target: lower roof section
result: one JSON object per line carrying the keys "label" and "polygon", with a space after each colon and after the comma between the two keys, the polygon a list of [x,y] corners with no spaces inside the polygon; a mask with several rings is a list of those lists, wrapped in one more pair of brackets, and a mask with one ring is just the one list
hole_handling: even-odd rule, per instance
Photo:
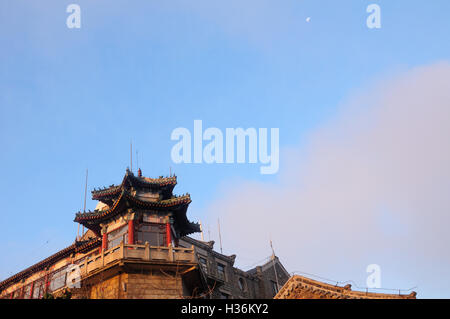
{"label": "lower roof section", "polygon": [[287,281],[274,298],[277,299],[416,299],[416,292],[412,292],[409,294],[392,294],[356,291],[352,290],[350,284],[342,287],[342,286],[333,285],[315,280],[299,275],[294,275]]}
{"label": "lower roof section", "polygon": [[76,241],[71,245],[63,249],[43,260],[12,276],[6,279],[0,283],[0,291],[30,276],[36,272],[43,270],[49,267],[59,261],[73,254],[78,253],[83,253],[88,251],[101,245],[101,238],[92,238],[87,240],[81,241]]}

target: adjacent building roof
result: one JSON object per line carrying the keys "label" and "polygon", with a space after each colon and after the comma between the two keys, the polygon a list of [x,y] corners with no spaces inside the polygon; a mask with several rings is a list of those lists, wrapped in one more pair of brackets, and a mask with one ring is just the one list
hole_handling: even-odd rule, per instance
{"label": "adjacent building roof", "polygon": [[273,267],[275,265],[273,264],[278,264],[281,269],[284,273],[285,275],[289,277],[290,275],[286,269],[284,267],[279,260],[280,259],[276,256],[272,256],[271,259],[262,265],[256,267],[249,270],[246,272],[252,275],[257,273],[258,271],[258,267],[264,272],[265,271],[268,269]]}
{"label": "adjacent building roof", "polygon": [[407,295],[401,294],[390,294],[369,292],[357,291],[352,290],[350,284],[343,286],[337,286],[315,280],[299,275],[295,275],[290,278],[280,290],[274,298],[277,299],[416,299],[416,293],[414,291]]}
{"label": "adjacent building roof", "polygon": [[208,241],[208,242],[195,239],[191,237],[187,236],[181,238],[182,240],[195,246],[198,247],[208,250],[212,255],[228,261],[231,266],[233,266],[236,258],[236,254],[230,255],[225,255],[218,252],[213,249],[214,247],[214,241]]}

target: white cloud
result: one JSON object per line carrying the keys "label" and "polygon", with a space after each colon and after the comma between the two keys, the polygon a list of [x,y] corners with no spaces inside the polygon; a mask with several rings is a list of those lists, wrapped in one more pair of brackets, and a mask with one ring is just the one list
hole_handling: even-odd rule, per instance
{"label": "white cloud", "polygon": [[449,243],[450,205],[450,63],[441,63],[414,69],[396,77],[382,81],[346,103],[336,118],[312,134],[305,149],[285,150],[284,157],[290,159],[280,166],[280,183],[242,182],[222,189],[221,198],[211,204],[207,213],[213,214],[211,225],[220,217],[226,252],[237,253],[243,266],[270,253],[268,243],[270,236],[274,241],[277,252],[290,271],[301,269],[338,280],[357,279],[362,286],[365,282],[365,267],[371,263],[378,263],[384,271],[382,281],[384,287],[409,288],[413,285],[418,285],[419,296],[449,296],[450,281],[446,272],[450,265]]}

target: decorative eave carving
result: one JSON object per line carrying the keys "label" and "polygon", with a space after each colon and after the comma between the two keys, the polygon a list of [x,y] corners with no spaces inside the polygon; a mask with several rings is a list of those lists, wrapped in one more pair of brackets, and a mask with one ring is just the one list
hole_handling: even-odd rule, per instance
{"label": "decorative eave carving", "polygon": [[342,299],[416,299],[416,293],[414,291],[407,295],[403,295],[356,291],[351,290],[351,285],[348,284],[344,287],[332,285],[307,278],[299,275],[295,275],[289,279],[286,283],[280,290],[274,298],[277,299]]}

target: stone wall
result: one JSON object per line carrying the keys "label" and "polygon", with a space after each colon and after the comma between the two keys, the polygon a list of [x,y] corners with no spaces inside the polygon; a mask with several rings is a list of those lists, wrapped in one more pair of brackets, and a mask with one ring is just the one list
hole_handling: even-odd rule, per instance
{"label": "stone wall", "polygon": [[110,278],[97,283],[93,284],[91,288],[90,299],[166,299],[181,298],[187,293],[183,290],[183,286],[181,277],[174,274],[170,274],[157,271],[150,272],[138,273],[125,273],[117,274]]}
{"label": "stone wall", "polygon": [[278,286],[279,284],[278,290],[274,290],[274,285],[277,281],[277,280],[272,262],[270,262],[264,267],[260,267],[262,266],[257,267],[257,274],[256,274],[260,281],[259,289],[260,289],[259,294],[260,298],[266,298],[270,299],[274,297],[278,291],[289,279],[288,275],[282,268],[279,263],[275,263],[276,272],[278,279]]}
{"label": "stone wall", "polygon": [[90,299],[121,299],[121,289],[120,285],[122,280],[126,280],[127,276],[126,274],[119,274],[115,276],[108,279],[104,280],[99,279],[97,283],[93,284],[91,287]]}
{"label": "stone wall", "polygon": [[180,276],[170,275],[161,272],[155,273],[156,272],[148,274],[129,274],[127,282],[127,299],[164,299],[183,298],[183,288],[182,281]]}

